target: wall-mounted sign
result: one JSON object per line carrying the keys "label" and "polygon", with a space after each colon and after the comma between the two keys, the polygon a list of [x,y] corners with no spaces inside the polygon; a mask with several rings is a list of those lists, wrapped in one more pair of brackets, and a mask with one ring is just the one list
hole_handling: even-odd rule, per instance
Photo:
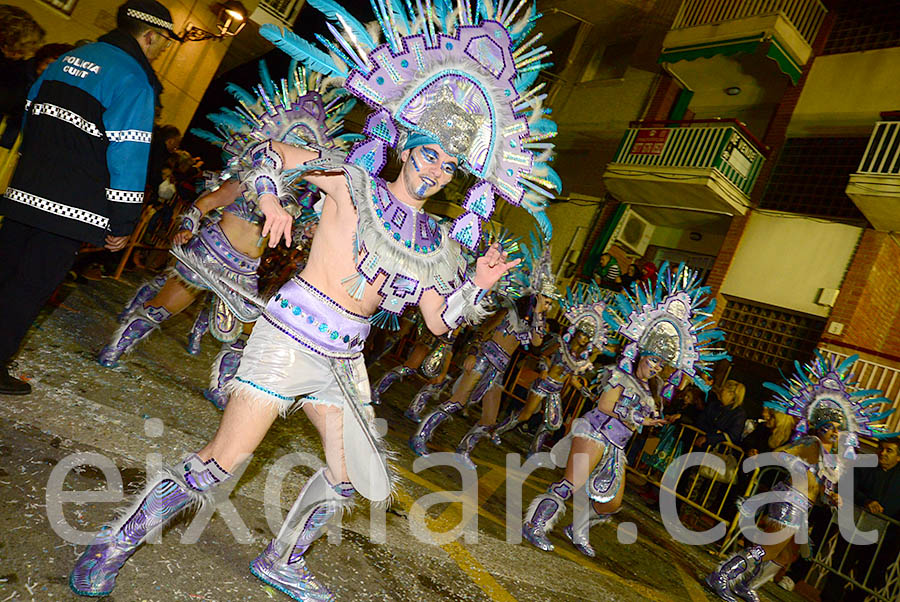
{"label": "wall-mounted sign", "polygon": [[632,145],[630,154],[635,155],[661,155],[671,130],[663,128],[661,129],[639,129]]}

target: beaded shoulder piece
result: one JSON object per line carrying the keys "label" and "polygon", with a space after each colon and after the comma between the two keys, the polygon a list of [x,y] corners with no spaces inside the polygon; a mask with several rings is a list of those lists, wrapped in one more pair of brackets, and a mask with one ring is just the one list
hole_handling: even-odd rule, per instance
{"label": "beaded shoulder piece", "polygon": [[293,178],[312,170],[339,170],[345,174],[352,199],[357,211],[357,229],[355,242],[356,272],[342,280],[347,290],[355,299],[361,299],[366,286],[373,284],[380,274],[386,277],[379,289],[382,299],[378,311],[370,318],[373,324],[382,328],[399,329],[399,317],[408,306],[418,304],[424,291],[432,289],[444,297],[460,286],[465,277],[466,261],[457,242],[450,238],[447,226],[428,213],[416,210],[399,201],[391,194],[382,180],[357,164],[345,162],[342,153],[308,144],[311,149],[319,151],[320,157],[290,171]]}

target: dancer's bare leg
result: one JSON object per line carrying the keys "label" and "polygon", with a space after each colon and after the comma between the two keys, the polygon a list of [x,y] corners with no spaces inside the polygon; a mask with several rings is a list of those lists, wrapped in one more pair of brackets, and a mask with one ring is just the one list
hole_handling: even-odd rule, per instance
{"label": "dancer's bare leg", "polygon": [[540,407],[543,397],[530,392],[529,393],[525,405],[519,414],[518,419],[521,422],[529,420],[536,410]]}
{"label": "dancer's bare leg", "polygon": [[168,279],[160,291],[151,299],[144,304],[144,308],[157,307],[165,307],[172,316],[182,311],[190,305],[197,297],[203,291],[199,289],[186,287],[179,279],[173,276]]}
{"label": "dancer's bare leg", "polygon": [[229,472],[255,450],[278,415],[278,410],[273,406],[256,401],[246,392],[239,390],[233,393],[225,410],[214,438],[198,454],[203,461],[214,458],[219,465]]}
{"label": "dancer's bare leg", "polygon": [[570,452],[565,471],[565,479],[571,483],[576,490],[585,484],[591,472],[601,458],[604,450],[603,446],[595,442],[582,437],[573,437]]}
{"label": "dancer's bare leg", "polygon": [[343,410],[334,406],[306,404],[303,408],[306,414],[319,433],[323,446],[330,479],[333,483],[348,481],[349,477],[347,472],[345,454],[343,442]]}
{"label": "dancer's bare leg", "polygon": [[501,389],[498,387],[493,387],[484,395],[482,403],[482,415],[478,424],[485,426],[491,426],[496,424],[501,401]]}

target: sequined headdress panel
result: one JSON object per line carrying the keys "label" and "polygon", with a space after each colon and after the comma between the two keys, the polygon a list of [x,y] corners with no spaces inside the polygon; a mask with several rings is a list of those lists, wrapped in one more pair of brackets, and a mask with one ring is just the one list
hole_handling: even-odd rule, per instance
{"label": "sequined headdress panel", "polygon": [[330,37],[316,36],[317,45],[267,24],[260,29],[261,34],[307,66],[346,80],[345,88],[374,108],[364,132],[370,139],[355,146],[348,159],[376,174],[385,166],[387,147],[402,148],[405,135],[421,133],[438,140],[444,150],[457,158],[462,169],[482,180],[470,189],[463,204],[466,211],[452,224],[451,236],[471,249],[477,246],[484,222],[490,220],[498,196],[512,204],[526,208],[535,218],[547,240],[553,229],[544,212],[547,201],[561,191],[561,179],[549,165],[557,126],[545,116],[543,84],[534,84],[551,51],[537,44],[541,34],[529,35],[539,17],[534,4],[523,0],[488,2],[460,0],[430,0],[402,3],[397,0],[371,0],[378,28],[367,27],[333,0],[308,0],[328,17]]}
{"label": "sequined headdress panel", "polygon": [[662,393],[664,398],[670,399],[683,374],[689,375],[704,392],[710,388],[700,375],[708,374],[712,363],[730,357],[723,348],[713,346],[715,342],[724,340],[724,333],[716,328],[712,317],[716,301],[708,297],[709,289],[700,285],[700,274],[683,264],[674,269],[666,262],[661,266],[655,285],[641,282],[631,292],[625,291],[617,295],[615,303],[610,305],[605,315],[607,322],[627,341],[619,359],[619,368],[632,374],[638,354],[651,354],[661,358],[674,369]]}

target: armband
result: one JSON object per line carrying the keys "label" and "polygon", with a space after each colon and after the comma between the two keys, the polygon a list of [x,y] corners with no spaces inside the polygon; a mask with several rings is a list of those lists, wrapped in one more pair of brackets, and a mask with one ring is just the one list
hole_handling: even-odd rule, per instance
{"label": "armband", "polygon": [[284,163],[282,158],[272,145],[272,140],[259,143],[251,148],[246,155],[246,159],[250,164],[250,168],[243,173],[241,178],[244,183],[243,191],[245,198],[257,205],[261,196],[265,194],[272,194],[280,200],[291,198],[291,188],[283,176]]}
{"label": "armband", "polygon": [[190,231],[192,234],[196,234],[199,229],[203,215],[200,209],[195,205],[191,205],[181,217],[181,229]]}
{"label": "armband", "polygon": [[490,312],[485,301],[487,290],[478,288],[470,279],[466,279],[462,285],[445,298],[445,306],[441,314],[441,318],[447,327],[452,330],[460,326],[464,321],[471,325],[479,324]]}

